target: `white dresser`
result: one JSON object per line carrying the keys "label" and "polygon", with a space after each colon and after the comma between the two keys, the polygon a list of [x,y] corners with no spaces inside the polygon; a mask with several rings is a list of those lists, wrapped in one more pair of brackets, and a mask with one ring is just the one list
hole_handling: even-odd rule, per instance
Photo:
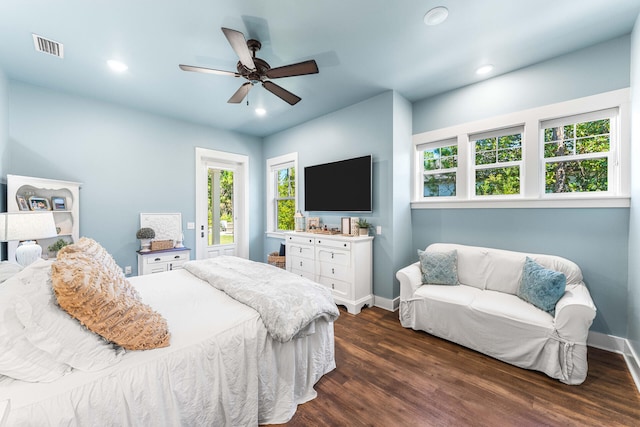
{"label": "white dresser", "polygon": [[350,314],[358,314],[362,307],[373,305],[372,282],[372,245],[373,237],[367,236],[359,236],[353,237],[338,235],[330,235],[300,232],[285,233],[286,251],[286,269],[291,272],[306,277],[330,288],[334,297],[336,304],[344,305]]}
{"label": "white dresser", "polygon": [[190,248],[175,248],[163,250],[143,252],[137,250],[138,264],[138,275],[143,275],[173,270],[183,268],[183,266],[190,258]]}

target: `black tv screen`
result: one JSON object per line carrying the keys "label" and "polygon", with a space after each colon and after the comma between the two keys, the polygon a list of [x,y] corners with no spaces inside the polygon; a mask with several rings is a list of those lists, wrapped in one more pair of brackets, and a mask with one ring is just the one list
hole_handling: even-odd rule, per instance
{"label": "black tv screen", "polygon": [[371,212],[372,212],[372,155],[305,167],[304,172],[305,203],[304,210],[309,211]]}

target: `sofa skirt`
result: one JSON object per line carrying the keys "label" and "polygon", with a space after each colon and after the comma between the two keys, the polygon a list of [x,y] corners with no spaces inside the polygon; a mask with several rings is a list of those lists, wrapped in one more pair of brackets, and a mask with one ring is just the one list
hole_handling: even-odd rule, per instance
{"label": "sofa skirt", "polygon": [[[456,343],[518,367],[539,371],[566,384],[575,385],[581,384],[585,379],[588,372],[586,343],[571,342],[560,337],[554,327],[553,317],[533,307],[520,306],[521,300],[513,295],[504,295],[515,299],[509,301],[509,306],[514,307],[512,316],[494,313],[484,307],[474,307],[473,303],[416,297],[400,302],[399,318],[403,327],[419,330]],[[490,292],[473,288],[473,292]],[[528,313],[529,309],[538,311]]]}

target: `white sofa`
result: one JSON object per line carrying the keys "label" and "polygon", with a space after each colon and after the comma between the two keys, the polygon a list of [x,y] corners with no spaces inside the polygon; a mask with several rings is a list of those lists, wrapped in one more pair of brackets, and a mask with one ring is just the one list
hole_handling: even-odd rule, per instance
{"label": "white sofa", "polygon": [[[587,353],[586,344],[588,332],[596,313],[596,308],[584,283],[580,268],[573,262],[557,256],[533,254],[454,244],[434,243],[425,250],[439,252],[457,250],[457,272],[459,285],[423,285],[419,261],[398,271],[396,276],[400,282],[400,319],[402,326],[424,331],[467,347],[519,367],[540,371],[567,384],[581,384],[587,376]],[[563,273],[566,277],[565,293],[556,304],[554,316],[519,298],[516,294],[519,287],[526,256],[545,268]]]}

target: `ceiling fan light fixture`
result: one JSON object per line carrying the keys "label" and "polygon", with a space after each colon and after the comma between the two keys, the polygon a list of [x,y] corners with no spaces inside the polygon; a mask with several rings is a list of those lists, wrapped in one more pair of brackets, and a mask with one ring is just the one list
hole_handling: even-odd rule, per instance
{"label": "ceiling fan light fixture", "polygon": [[429,26],[433,26],[438,25],[445,21],[447,18],[449,13],[447,8],[443,6],[439,6],[429,10],[424,16],[424,23]]}
{"label": "ceiling fan light fixture", "polygon": [[484,65],[476,69],[476,74],[480,75],[484,75],[490,73],[494,68],[494,66],[490,64],[486,64],[488,65]]}
{"label": "ceiling fan light fixture", "polygon": [[107,63],[111,70],[115,71],[120,73],[126,71],[129,67],[124,63],[120,61],[114,60],[108,60]]}

